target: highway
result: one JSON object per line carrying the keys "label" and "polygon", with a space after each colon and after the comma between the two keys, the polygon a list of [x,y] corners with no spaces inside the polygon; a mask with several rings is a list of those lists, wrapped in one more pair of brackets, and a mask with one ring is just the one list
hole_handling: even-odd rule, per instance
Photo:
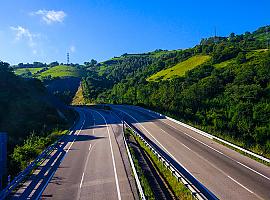
{"label": "highway", "polygon": [[270,199],[270,168],[247,157],[199,134],[165,118],[138,107],[132,106],[111,105],[116,112],[123,114],[125,120],[131,123],[147,137],[152,141],[170,157],[183,166],[198,180],[220,199],[251,199]]}
{"label": "highway", "polygon": [[121,122],[110,112],[102,110],[95,110],[87,108],[76,108],[80,115],[80,119],[76,125],[72,134],[65,137],[57,150],[53,152],[49,160],[27,182],[14,194],[13,199],[63,199],[67,200],[90,199],[115,199],[119,200],[124,199],[137,199],[137,193],[134,188],[134,182],[126,155],[121,143],[122,134],[121,129]]}

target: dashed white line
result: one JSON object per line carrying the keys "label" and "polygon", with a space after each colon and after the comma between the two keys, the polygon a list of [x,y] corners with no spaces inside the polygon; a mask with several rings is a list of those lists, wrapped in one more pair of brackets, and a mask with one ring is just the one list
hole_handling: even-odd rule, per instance
{"label": "dashed white line", "polygon": [[118,200],[121,200],[121,196],[120,191],[118,179],[116,168],[115,162],[114,155],[112,147],[111,139],[108,125],[106,120],[104,116],[97,111],[96,111],[92,110],[97,113],[103,118],[105,123],[106,123],[107,131],[109,139],[110,146],[111,150],[111,154],[113,163],[114,172],[115,176],[116,188],[117,188]]}
{"label": "dashed white line", "polygon": [[165,147],[148,131],[142,124],[138,122],[138,120],[134,118],[134,117],[122,110],[120,111],[123,112],[127,115],[134,119],[149,135],[164,149],[171,158],[172,158],[184,168],[193,178],[197,180],[189,171],[190,170],[188,170],[181,164],[180,163]]}
{"label": "dashed white line", "polygon": [[[189,150],[192,151],[191,149],[184,144],[180,142],[179,141],[180,144]],[[168,134],[166,131],[161,128],[160,128],[164,133]],[[173,139],[174,139],[174,138],[173,137]]]}
{"label": "dashed white line", "polygon": [[[146,128],[140,123],[139,123],[137,119],[136,119],[132,116],[126,112],[122,110],[120,111],[123,112],[132,118],[152,137],[172,158],[179,163],[181,163],[163,146]],[[235,161],[235,160],[225,155],[221,152],[206,144],[200,141],[193,137],[188,135],[185,133],[183,133],[190,137],[206,146],[219,153]],[[245,189],[250,192],[251,192],[255,195],[260,198],[260,197],[247,188],[242,185],[233,179],[221,170],[215,167],[217,169],[223,173],[232,180],[240,185]],[[258,172],[256,172],[255,170],[253,171],[264,177],[268,179],[268,177],[266,177]],[[175,129],[177,130],[179,130],[169,124],[167,125],[169,125]],[[185,167],[182,168],[184,168],[192,175]],[[169,135],[166,131],[162,130],[165,132]],[[244,166],[243,164],[239,162],[239,164],[242,164]],[[193,177],[195,178],[194,175]],[[236,162],[238,162],[237,160]]]}
{"label": "dashed white line", "polygon": [[80,187],[81,189],[82,185],[84,177],[84,171],[81,178]]}
{"label": "dashed white line", "polygon": [[[81,132],[86,120],[85,119],[85,113],[84,116],[84,120],[82,125],[79,130],[77,134],[73,134],[75,135],[79,135],[80,133]],[[76,139],[77,138],[74,138],[71,144],[67,150],[66,153],[68,153],[71,147],[74,143]]]}
{"label": "dashed white line", "polygon": [[[267,179],[268,180],[270,180],[270,178],[253,169],[238,161],[228,156],[212,147],[208,145],[203,142],[200,141],[192,136],[187,134],[182,131],[180,132],[183,133],[189,137],[204,145],[220,154],[228,158],[229,159],[230,159],[244,167],[257,174]],[[179,131],[179,130],[170,124],[165,121],[161,121],[164,123],[168,125],[178,131]]]}

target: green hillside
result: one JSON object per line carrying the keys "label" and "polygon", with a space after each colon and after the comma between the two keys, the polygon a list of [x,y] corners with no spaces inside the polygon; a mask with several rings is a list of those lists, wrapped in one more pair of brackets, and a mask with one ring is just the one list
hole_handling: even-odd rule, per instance
{"label": "green hillside", "polygon": [[190,124],[265,156],[270,157],[270,72],[270,53],[267,49],[266,40],[268,36],[267,31],[270,27],[266,25],[251,33],[247,32],[237,35],[233,33],[226,37],[213,37],[202,39],[199,44],[189,49],[173,51],[164,51],[160,50],[143,54],[125,54],[115,59],[103,62],[92,68],[83,82],[83,91],[84,97],[93,103],[131,104],[143,106],[166,114]]}
{"label": "green hillside", "polygon": [[182,76],[184,75],[186,71],[190,70],[204,63],[209,60],[210,60],[210,56],[206,55],[198,55],[190,58],[185,61],[181,62],[174,66],[170,68],[163,70],[162,70],[148,78],[147,80],[149,81],[153,81],[170,79],[175,76]]}
{"label": "green hillside", "polygon": [[38,77],[42,79],[48,77],[54,78],[59,77],[81,77],[83,74],[83,70],[80,68],[73,66],[60,65],[58,66],[52,67],[45,71],[40,74],[39,75]]}
{"label": "green hillside", "polygon": [[26,73],[31,72],[32,75],[36,74],[37,72],[43,69],[44,68],[18,68],[14,70],[15,74],[17,75],[21,75]]}

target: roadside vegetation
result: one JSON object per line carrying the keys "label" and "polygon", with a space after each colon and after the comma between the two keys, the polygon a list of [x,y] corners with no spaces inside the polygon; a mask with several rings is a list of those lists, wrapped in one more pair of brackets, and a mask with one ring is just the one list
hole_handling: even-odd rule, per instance
{"label": "roadside vegetation", "polygon": [[14,149],[13,153],[10,156],[11,162],[11,166],[15,166],[18,167],[18,170],[21,171],[24,169],[41,154],[44,149],[59,139],[60,137],[68,132],[67,130],[59,130],[55,129],[47,136],[41,136],[34,133],[33,133],[23,141],[25,142],[21,145],[17,145]]}
{"label": "roadside vegetation", "polygon": [[155,198],[153,192],[151,188],[151,186],[145,175],[145,174],[141,167],[139,163],[138,158],[134,152],[134,151],[129,145],[130,153],[131,153],[134,164],[139,177],[140,181],[141,184],[145,195],[147,199],[149,199],[154,200]]}
{"label": "roadside vegetation", "polygon": [[143,151],[147,154],[155,168],[165,181],[167,186],[169,186],[169,190],[173,192],[173,196],[177,198],[178,199],[187,199],[191,200],[194,198],[193,197],[190,191],[180,182],[177,179],[167,167],[163,165],[163,164],[158,158],[150,149],[150,148],[146,146],[138,136],[134,135],[132,131],[129,129],[127,129],[125,130],[126,134],[127,134],[135,139]]}
{"label": "roadside vegetation", "polygon": [[68,109],[62,104],[56,103],[57,101],[54,96],[48,93],[41,81],[37,79],[20,77],[15,75],[12,68],[10,67],[8,63],[0,62],[0,132],[8,132],[8,174],[14,176],[28,164],[40,152],[49,144],[54,140],[55,135],[62,133],[62,131],[66,130],[71,126],[75,119],[75,115],[72,111]]}

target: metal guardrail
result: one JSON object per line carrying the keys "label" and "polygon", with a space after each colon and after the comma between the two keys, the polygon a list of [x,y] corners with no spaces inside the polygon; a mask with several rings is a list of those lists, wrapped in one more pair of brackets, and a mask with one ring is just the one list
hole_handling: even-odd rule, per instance
{"label": "metal guardrail", "polygon": [[[37,167],[39,163],[43,161],[48,157],[65,135],[63,135],[55,142],[44,150],[35,160],[30,163],[30,165],[18,174],[0,193],[0,200],[2,200],[9,196],[13,190],[17,188],[22,181]],[[77,120],[76,120],[68,131],[69,133],[73,129],[75,125]]]}
{"label": "metal guardrail", "polygon": [[212,140],[214,139],[219,141],[223,143],[241,151],[245,153],[255,157],[264,161],[270,163],[270,159],[267,158],[250,151],[236,145],[229,142],[218,137],[205,132],[189,125],[179,121],[167,116],[154,111],[148,109],[144,109],[140,107],[134,106],[138,109],[142,109],[157,115],[160,116],[162,116],[169,120],[174,122],[191,130]]}
{"label": "metal guardrail", "polygon": [[135,166],[132,159],[128,146],[126,140],[124,132],[123,134],[123,138],[126,149],[129,159],[132,169],[135,179],[136,183],[137,186],[140,194],[140,196],[142,200],[146,200],[143,189],[140,182],[137,172],[135,168]]}
{"label": "metal guardrail", "polygon": [[54,149],[58,143],[60,141],[56,141],[55,143],[44,150],[29,166],[21,172],[12,180],[10,184],[5,187],[1,192],[0,194],[0,198],[1,200],[6,198],[23,180],[33,171],[38,164],[39,163],[47,157]]}
{"label": "metal guardrail", "polygon": [[193,176],[187,171],[186,171],[184,167],[180,166],[180,169],[178,169],[165,157],[160,153],[159,152],[144,135],[133,128],[133,126],[128,123],[124,121],[124,124],[128,127],[143,141],[146,146],[150,148],[150,149],[158,158],[171,172],[177,179],[177,180],[182,182],[192,193],[192,195],[196,198],[200,200],[205,199],[213,200],[217,200],[218,198],[205,187]]}

